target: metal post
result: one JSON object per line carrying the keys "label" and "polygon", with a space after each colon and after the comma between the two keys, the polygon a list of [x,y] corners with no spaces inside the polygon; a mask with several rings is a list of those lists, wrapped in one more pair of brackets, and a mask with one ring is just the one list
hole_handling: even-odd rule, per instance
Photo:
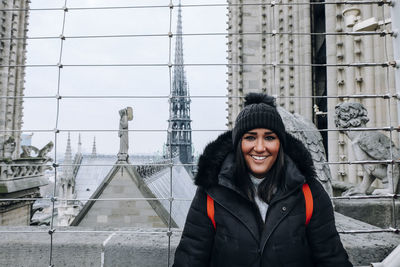
{"label": "metal post", "polygon": [[392,30],[394,33],[392,40],[393,40],[394,59],[396,63],[395,72],[395,83],[397,98],[397,107],[398,117],[400,120],[400,15],[399,17],[400,11],[400,0],[392,0],[391,8],[391,12]]}

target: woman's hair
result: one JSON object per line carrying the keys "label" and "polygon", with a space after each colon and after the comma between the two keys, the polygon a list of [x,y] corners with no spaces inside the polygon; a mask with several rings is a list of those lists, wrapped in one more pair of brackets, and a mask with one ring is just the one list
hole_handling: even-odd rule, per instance
{"label": "woman's hair", "polygon": [[[278,188],[280,189],[284,188],[285,184],[284,177],[284,153],[281,145],[275,162],[269,171],[267,172],[266,177],[260,184],[258,187],[257,193],[260,199],[269,204],[273,196],[276,192]],[[254,200],[254,194],[253,185],[249,175],[250,170],[248,168],[243,155],[241,148],[241,139],[236,147],[235,158],[235,175],[236,183],[246,194],[251,200]]]}

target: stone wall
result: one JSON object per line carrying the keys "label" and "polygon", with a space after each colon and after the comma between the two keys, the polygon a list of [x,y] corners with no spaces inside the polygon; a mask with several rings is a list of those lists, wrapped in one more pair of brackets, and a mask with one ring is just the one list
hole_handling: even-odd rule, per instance
{"label": "stone wall", "polygon": [[[170,251],[168,246],[169,242],[167,229],[114,228],[101,228],[101,232],[93,232],[94,228],[74,227],[62,227],[56,229],[53,235],[52,262],[55,266],[105,266],[167,267],[169,262],[171,267],[173,260],[174,252],[180,240],[180,229],[173,229],[170,241]],[[48,227],[1,227],[0,231],[11,231],[1,233],[0,246],[0,266],[23,266],[36,267],[49,266],[50,250],[50,237],[48,233]],[[400,236],[388,233],[378,233],[364,234],[342,234],[341,238],[354,266],[365,266],[372,262],[381,262],[400,242]],[[336,213],[336,219],[338,230],[363,229],[379,229],[377,228],[348,218]]]}
{"label": "stone wall", "polygon": [[30,223],[31,206],[29,202],[28,205],[25,205],[0,213],[0,225],[5,226],[25,225],[29,225]]}

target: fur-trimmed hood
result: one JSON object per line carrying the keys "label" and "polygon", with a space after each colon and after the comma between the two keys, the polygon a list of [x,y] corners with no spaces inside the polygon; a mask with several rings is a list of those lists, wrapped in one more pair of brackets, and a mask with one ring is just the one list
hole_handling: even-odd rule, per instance
{"label": "fur-trimmed hood", "polygon": [[[195,178],[195,184],[206,189],[214,185],[221,184],[221,176],[225,176],[223,174],[230,171],[226,169],[226,161],[234,161],[234,149],[232,141],[232,131],[227,131],[219,136],[216,140],[207,145],[199,159],[198,166],[198,172]],[[284,152],[288,159],[289,163],[294,163],[294,169],[299,171],[304,180],[317,178],[310,152],[306,148],[301,142],[289,134],[287,134]],[[286,183],[290,183],[290,181],[286,181]]]}

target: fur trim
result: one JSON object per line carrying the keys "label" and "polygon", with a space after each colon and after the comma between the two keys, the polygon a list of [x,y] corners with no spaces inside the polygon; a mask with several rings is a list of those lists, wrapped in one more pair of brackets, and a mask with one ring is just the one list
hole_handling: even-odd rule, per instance
{"label": "fur trim", "polygon": [[[219,136],[216,140],[208,144],[204,150],[203,154],[200,157],[198,163],[198,172],[195,178],[195,185],[205,187],[203,188],[208,188],[214,185],[218,184],[218,173],[219,175],[223,163],[228,154],[233,152],[234,150],[232,143],[232,131],[227,131]],[[285,154],[289,156],[303,175],[307,180],[312,179],[317,177],[312,158],[310,153],[301,141],[289,134],[286,134],[286,144],[284,150]]]}
{"label": "fur trim", "polygon": [[198,172],[195,178],[195,184],[202,187],[207,188],[218,183],[218,175],[220,171],[223,162],[227,155],[234,150],[232,142],[232,131],[227,131],[219,136],[216,140],[208,144],[204,150],[203,154],[199,157],[198,166]]}

